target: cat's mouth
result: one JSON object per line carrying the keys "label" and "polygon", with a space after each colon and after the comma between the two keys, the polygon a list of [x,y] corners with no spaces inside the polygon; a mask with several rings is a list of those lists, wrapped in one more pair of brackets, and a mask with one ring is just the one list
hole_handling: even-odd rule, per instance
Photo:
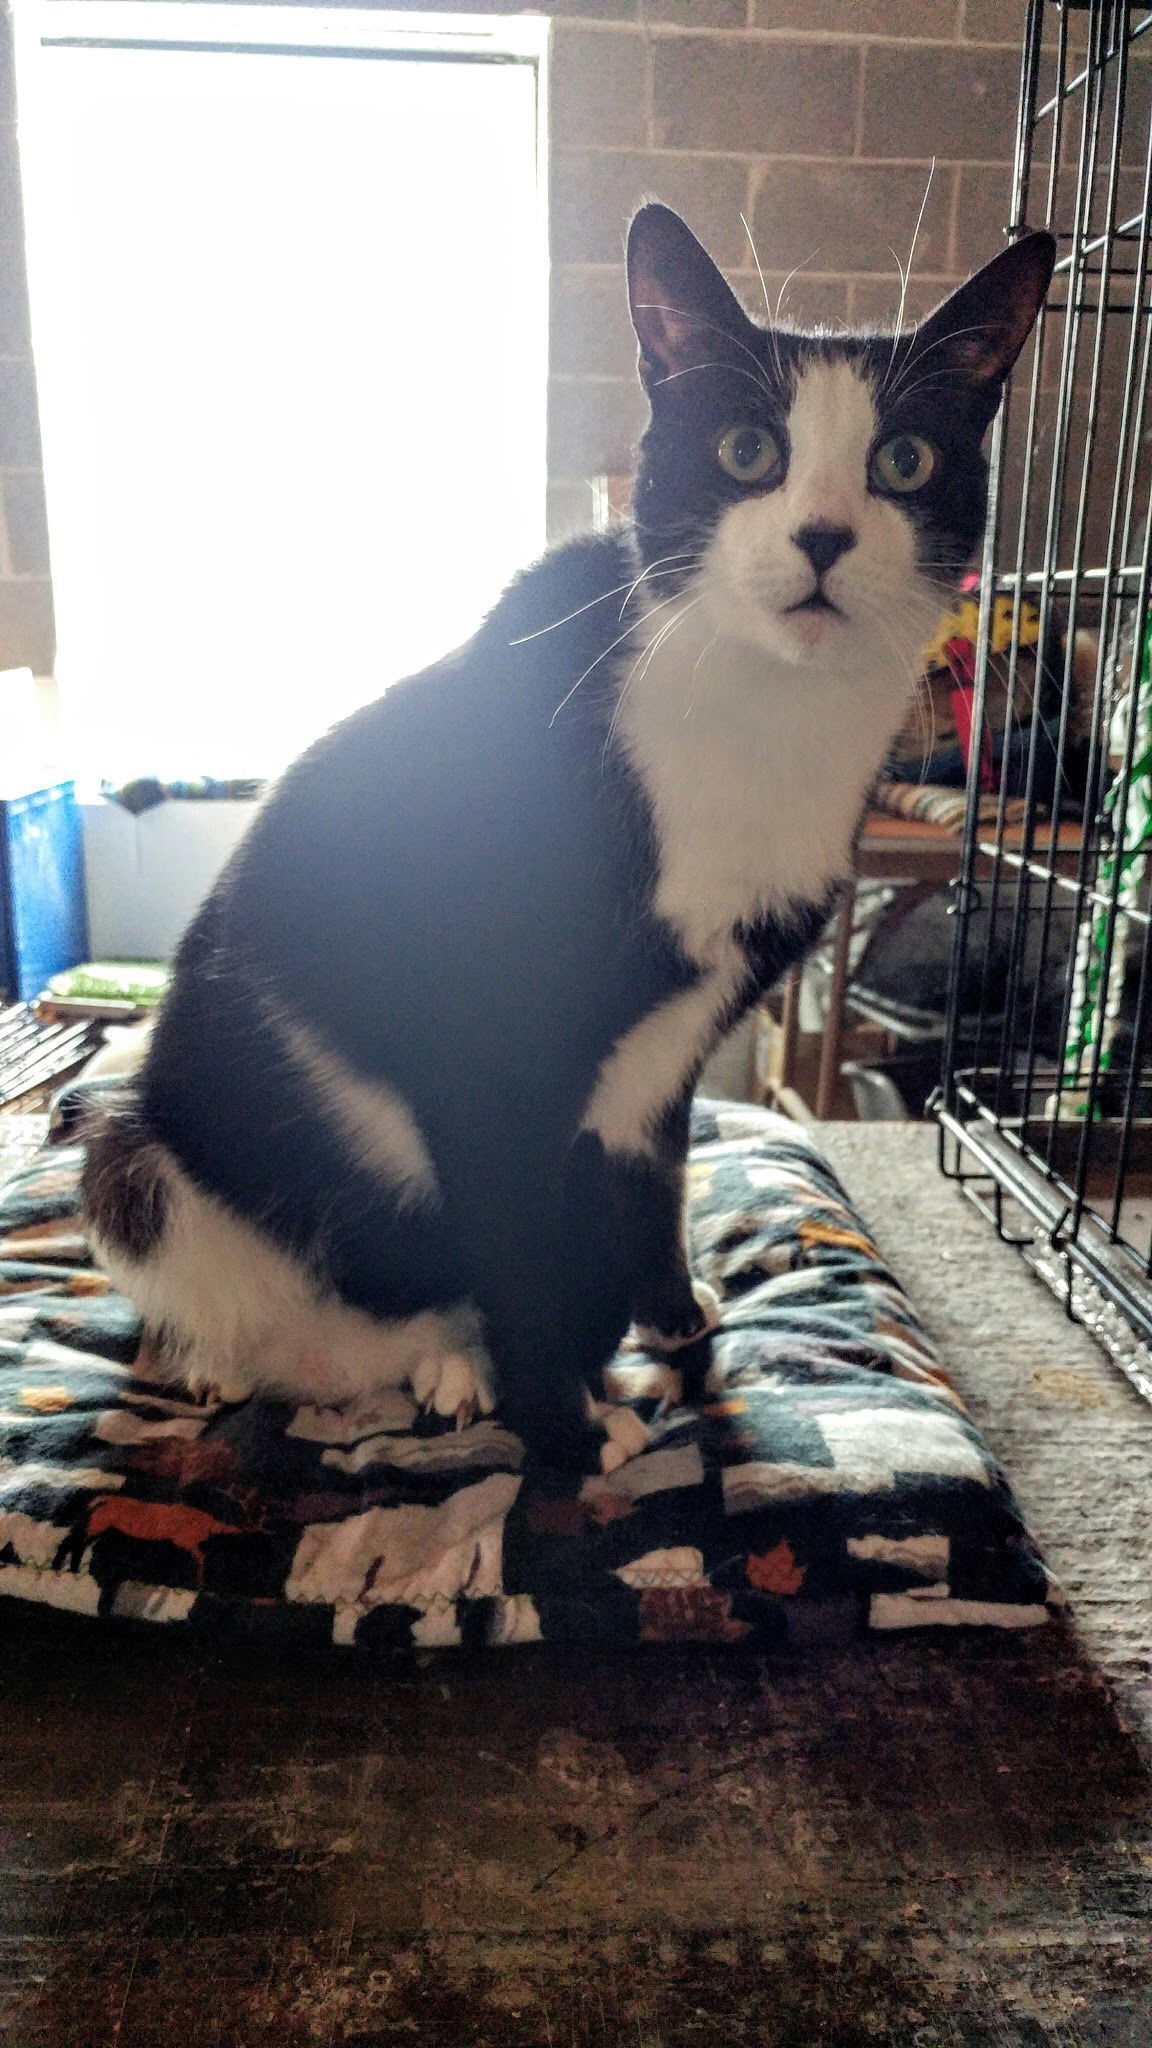
{"label": "cat's mouth", "polygon": [[821,588],[817,587],[804,599],[784,609],[784,616],[793,616],[799,614],[817,614],[826,613],[840,618],[844,616],[839,607],[832,602]]}

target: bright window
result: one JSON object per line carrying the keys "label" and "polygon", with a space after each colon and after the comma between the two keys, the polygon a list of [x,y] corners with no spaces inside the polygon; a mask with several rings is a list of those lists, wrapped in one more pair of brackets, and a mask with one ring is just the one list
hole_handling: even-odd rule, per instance
{"label": "bright window", "polygon": [[103,775],[274,772],[317,731],[400,676],[458,644],[544,539],[547,255],[542,164],[543,23],[288,8],[41,0],[21,73],[21,127],[62,700],[83,769]]}

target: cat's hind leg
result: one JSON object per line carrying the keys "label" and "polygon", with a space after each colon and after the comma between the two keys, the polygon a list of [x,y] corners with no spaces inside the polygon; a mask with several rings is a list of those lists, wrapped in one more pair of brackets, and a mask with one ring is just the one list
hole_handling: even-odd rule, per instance
{"label": "cat's hind leg", "polygon": [[594,1433],[603,1436],[597,1453],[600,1470],[609,1473],[646,1450],[650,1439],[648,1429],[642,1418],[633,1409],[606,1401],[599,1401],[589,1393],[586,1398],[587,1414]]}
{"label": "cat's hind leg", "polygon": [[438,1413],[471,1415],[491,1407],[474,1314],[464,1305],[412,1305],[392,1316],[351,1304],[300,1258],[192,1181],[172,1153],[148,1134],[130,1097],[102,1114],[91,1135],[81,1190],[93,1249],[102,1267],[139,1310],[161,1359],[191,1391],[235,1402],[254,1395],[300,1403],[336,1405],[408,1383]]}

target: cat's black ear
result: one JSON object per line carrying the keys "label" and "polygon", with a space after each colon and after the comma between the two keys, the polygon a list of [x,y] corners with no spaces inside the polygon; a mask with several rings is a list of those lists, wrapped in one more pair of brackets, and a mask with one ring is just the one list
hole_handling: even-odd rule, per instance
{"label": "cat's black ear", "polygon": [[642,206],[630,224],[627,255],[630,307],[639,345],[639,372],[647,392],[683,372],[717,361],[747,346],[756,331],[715,264],[679,215],[659,203]]}
{"label": "cat's black ear", "polygon": [[996,395],[1025,343],[1039,313],[1051,281],[1058,246],[1051,235],[1040,230],[1027,235],[1004,250],[942,304],[917,331],[916,353],[931,349],[939,361],[949,362],[972,384]]}

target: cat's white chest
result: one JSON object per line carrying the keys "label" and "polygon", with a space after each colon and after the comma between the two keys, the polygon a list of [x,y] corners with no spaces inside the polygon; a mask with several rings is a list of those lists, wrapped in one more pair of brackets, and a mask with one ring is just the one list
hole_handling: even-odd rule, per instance
{"label": "cat's white chest", "polygon": [[719,642],[699,615],[688,615],[653,654],[642,657],[621,698],[616,727],[652,807],[660,857],[654,909],[672,925],[691,956],[710,963],[736,926],[767,914],[786,918],[792,905],[819,900],[850,868],[852,839],[868,787],[877,772],[908,686],[899,676],[879,693],[864,680],[778,667],[754,649]]}
{"label": "cat's white chest", "polygon": [[583,1128],[596,1132],[610,1153],[641,1153],[648,1148],[657,1119],[679,1095],[717,1041],[724,1019],[747,978],[747,963],[738,948],[732,943],[721,949],[697,984],[661,1002],[620,1039],[602,1065],[583,1118]]}
{"label": "cat's white chest", "polygon": [[747,645],[724,641],[713,629],[704,607],[687,602],[670,630],[661,635],[659,613],[622,664],[614,733],[642,783],[655,823],[658,861],[653,905],[702,972],[694,986],[658,1006],[615,1046],[600,1070],[583,1122],[614,1152],[644,1151],[657,1120],[710,1051],[747,982],[748,965],[733,928],[771,915],[786,922],[799,906],[818,901],[849,871],[853,836],[866,794],[904,707],[908,679],[893,668],[847,676],[781,664]]}

